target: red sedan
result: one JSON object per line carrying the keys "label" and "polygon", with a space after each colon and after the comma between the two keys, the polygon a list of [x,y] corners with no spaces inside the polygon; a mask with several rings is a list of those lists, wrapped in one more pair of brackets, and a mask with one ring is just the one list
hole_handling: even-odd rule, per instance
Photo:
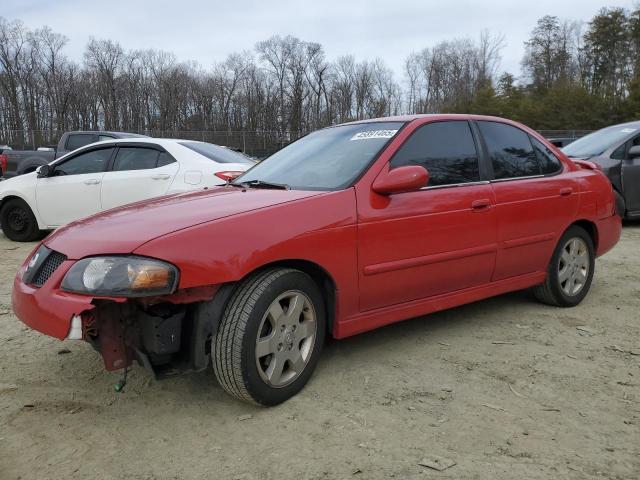
{"label": "red sedan", "polygon": [[572,161],[532,130],[505,119],[466,115],[428,115],[385,118],[341,125],[317,131],[288,146],[224,187],[137,203],[76,222],[47,237],[28,258],[16,276],[13,292],[13,308],[22,322],[52,337],[87,340],[100,352],[108,370],[126,369],[135,359],[157,375],[206,369],[210,361],[222,387],[237,398],[272,406],[293,396],[305,385],[314,370],[326,336],[342,338],[405,319],[531,286],[538,300],[560,307],[576,306],[588,293],[594,272],[594,259],[614,247],[622,231],[610,183],[594,164]]}

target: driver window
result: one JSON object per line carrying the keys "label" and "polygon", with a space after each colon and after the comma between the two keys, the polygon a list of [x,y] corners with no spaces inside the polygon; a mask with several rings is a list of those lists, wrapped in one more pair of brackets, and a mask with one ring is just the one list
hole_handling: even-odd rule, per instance
{"label": "driver window", "polygon": [[480,180],[479,161],[475,144],[468,121],[441,121],[427,124],[418,128],[395,154],[390,163],[391,169],[406,165],[415,165],[422,166],[429,171],[429,186],[440,186],[476,182]]}
{"label": "driver window", "polygon": [[104,149],[94,150],[80,154],[56,166],[54,172],[54,176],[65,175],[73,175],[97,173],[105,171],[109,159],[114,148],[106,148]]}

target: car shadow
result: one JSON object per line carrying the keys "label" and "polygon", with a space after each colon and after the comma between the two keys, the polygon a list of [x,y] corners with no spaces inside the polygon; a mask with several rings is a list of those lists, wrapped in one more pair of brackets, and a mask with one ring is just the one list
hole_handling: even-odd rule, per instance
{"label": "car shadow", "polygon": [[[470,329],[479,328],[495,324],[497,318],[505,318],[506,311],[537,303],[530,290],[523,290],[502,295],[437,312],[404,320],[341,340],[327,338],[318,367],[318,374],[335,372],[336,364],[343,365],[348,356],[349,363],[360,364],[368,359],[378,357],[381,350],[391,351],[397,348],[399,357],[405,354],[399,349],[406,347],[406,338],[424,339],[425,347],[453,346],[462,331],[466,332]],[[210,393],[197,393],[198,388],[222,390],[213,377],[213,373],[210,366],[207,371],[184,377],[184,381],[189,383],[190,394],[210,396]],[[557,312],[556,308],[538,304],[542,307]]]}

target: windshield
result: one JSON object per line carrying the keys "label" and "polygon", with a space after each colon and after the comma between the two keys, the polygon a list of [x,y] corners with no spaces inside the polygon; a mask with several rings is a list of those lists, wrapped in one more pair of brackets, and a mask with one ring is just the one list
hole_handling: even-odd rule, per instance
{"label": "windshield", "polygon": [[636,128],[622,125],[618,125],[599,130],[583,137],[573,142],[562,149],[567,156],[575,158],[587,158],[600,155],[611,147],[616,145],[621,142],[638,129]]}
{"label": "windshield", "polygon": [[361,174],[381,150],[396,134],[403,124],[402,122],[372,122],[331,127],[314,132],[294,142],[272,155],[238,178],[232,183],[236,184],[259,181],[285,185],[292,189],[305,190],[332,190],[344,188],[351,185]]}
{"label": "windshield", "polygon": [[233,163],[248,164],[250,165],[254,163],[251,159],[243,154],[224,147],[204,142],[190,141],[183,141],[178,143],[204,156],[209,159],[219,163]]}

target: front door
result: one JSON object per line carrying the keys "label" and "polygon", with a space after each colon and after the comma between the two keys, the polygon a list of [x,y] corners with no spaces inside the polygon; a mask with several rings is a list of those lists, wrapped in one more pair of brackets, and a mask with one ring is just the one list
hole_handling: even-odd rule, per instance
{"label": "front door", "polygon": [[103,177],[113,150],[112,146],[82,152],[54,166],[52,176],[38,179],[36,187],[36,202],[39,214],[47,227],[59,227],[77,219],[92,215],[101,210],[100,191]]}
{"label": "front door", "polygon": [[112,167],[104,176],[101,194],[103,210],[146,199],[157,197],[166,194],[174,179],[179,167],[178,163],[168,154],[153,148],[138,146],[118,147]]}
{"label": "front door", "polygon": [[429,123],[418,127],[399,149],[382,172],[404,165],[420,165],[425,167],[431,176],[428,186],[418,191],[393,195],[386,197],[371,192],[366,203],[358,203],[358,257],[360,297],[360,310],[365,311],[412,301],[488,283],[491,279],[496,257],[496,218],[492,188],[488,182],[483,180],[474,136],[467,121],[445,121]]}
{"label": "front door", "polygon": [[640,145],[640,136],[636,136],[635,138],[627,142],[627,147],[625,160],[622,160],[622,179],[624,196],[628,213],[634,216],[640,216],[640,157],[632,158],[628,154],[630,147]]}

